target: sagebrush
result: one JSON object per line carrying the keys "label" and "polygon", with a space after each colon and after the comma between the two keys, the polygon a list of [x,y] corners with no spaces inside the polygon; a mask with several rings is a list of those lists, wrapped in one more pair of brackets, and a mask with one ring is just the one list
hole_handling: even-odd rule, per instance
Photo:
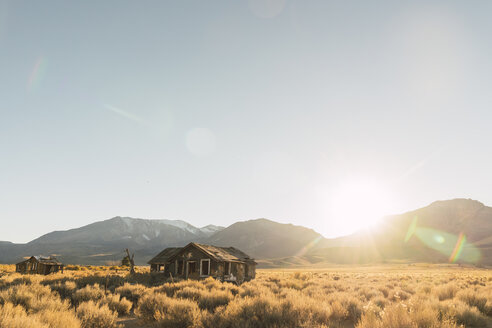
{"label": "sagebrush", "polygon": [[133,326],[158,327],[243,328],[322,327],[396,328],[492,327],[492,272],[485,269],[464,268],[453,266],[443,268],[427,266],[345,268],[293,271],[258,270],[257,279],[238,286],[228,283],[222,283],[211,278],[200,281],[171,281],[159,274],[146,272],[141,267],[137,275],[129,276],[126,271],[108,267],[83,267],[49,276],[15,274],[10,266],[1,266],[3,274],[0,278],[0,328],[33,327],[123,327],[128,320],[133,318]]}

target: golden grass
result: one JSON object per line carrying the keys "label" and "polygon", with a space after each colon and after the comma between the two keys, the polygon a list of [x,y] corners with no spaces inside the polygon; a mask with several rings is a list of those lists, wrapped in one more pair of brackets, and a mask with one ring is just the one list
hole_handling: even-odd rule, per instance
{"label": "golden grass", "polygon": [[76,312],[81,321],[81,327],[100,328],[106,328],[116,327],[117,313],[111,310],[107,305],[92,301],[88,301],[80,304],[77,308]]}
{"label": "golden grass", "polygon": [[492,272],[484,269],[433,266],[339,267],[330,269],[278,270],[258,270],[257,279],[238,286],[217,281],[211,278],[200,281],[169,281],[162,274],[150,273],[144,268],[139,268],[138,274],[129,277],[127,271],[113,267],[83,267],[73,266],[71,270],[48,276],[16,274],[10,266],[2,265],[0,281],[0,328],[33,327],[70,328],[85,327],[118,327],[118,318],[137,317],[141,325],[152,327],[240,328],[321,327],[404,328],[492,327]]}

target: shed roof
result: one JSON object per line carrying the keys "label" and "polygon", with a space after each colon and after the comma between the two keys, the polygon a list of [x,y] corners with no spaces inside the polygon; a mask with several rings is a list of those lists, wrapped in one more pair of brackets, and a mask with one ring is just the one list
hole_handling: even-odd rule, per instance
{"label": "shed roof", "polygon": [[173,256],[179,252],[182,248],[183,247],[169,247],[171,248],[167,248],[162,251],[149,261],[148,260],[148,264],[164,264]]}
{"label": "shed roof", "polygon": [[29,261],[29,260],[33,259],[40,263],[50,265],[62,265],[62,263],[58,261],[55,257],[51,256],[48,257],[40,255],[36,255],[38,256],[32,256],[28,259],[25,260],[18,263],[19,264]]}
{"label": "shed roof", "polygon": [[190,243],[192,244],[206,253],[216,260],[219,261],[239,261],[243,262],[248,261],[254,261],[247,254],[233,247],[221,247],[210,245],[201,244],[195,243]]}
{"label": "shed roof", "polygon": [[51,256],[47,257],[43,256],[38,255],[40,256],[33,256],[37,261],[44,264],[61,265],[62,263],[58,261],[55,257]]}
{"label": "shed roof", "polygon": [[201,244],[192,242],[184,247],[174,248],[168,248],[164,250],[151,260],[147,263],[152,264],[164,264],[173,258],[177,255],[183,250],[190,247],[194,247],[198,249],[216,261],[223,262],[221,261],[236,262],[251,262],[255,263],[253,259],[251,258],[245,253],[233,247],[222,247],[210,245]]}

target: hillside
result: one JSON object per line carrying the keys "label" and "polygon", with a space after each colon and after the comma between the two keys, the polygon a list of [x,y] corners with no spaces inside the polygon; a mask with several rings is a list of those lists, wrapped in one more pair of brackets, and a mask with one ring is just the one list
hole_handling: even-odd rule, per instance
{"label": "hillside", "polygon": [[116,217],[111,219],[94,223],[80,228],[63,231],[55,231],[42,236],[30,242],[29,244],[61,244],[71,242],[71,243],[112,244],[129,243],[134,246],[145,245],[156,243],[160,244],[164,240],[168,243],[179,243],[185,240],[196,238],[202,239],[208,237],[215,232],[208,227],[203,230],[195,227],[183,221],[177,220],[152,220],[138,219],[126,217]]}
{"label": "hillside", "polygon": [[57,254],[60,259],[68,263],[95,264],[102,264],[121,260],[124,248],[130,248],[136,255],[137,263],[143,264],[154,255],[165,247],[174,246],[182,246],[192,241],[203,241],[214,233],[223,229],[222,227],[210,225],[199,229],[181,220],[149,220],[124,217],[116,217],[111,219],[97,222],[79,228],[62,231],[55,231],[44,235],[26,244],[20,244],[0,245],[0,250],[5,248],[6,252],[0,252],[0,262],[14,262],[25,256],[32,254]]}
{"label": "hillside", "polygon": [[151,220],[117,217],[66,231],[55,231],[42,236],[26,244],[16,244],[0,241],[0,263],[14,263],[26,256],[37,254],[55,254],[66,263],[91,264],[105,264],[121,260],[124,248],[129,248],[135,253],[137,264],[143,264],[162,249],[171,246],[182,246],[192,241],[221,246],[232,246],[237,247],[267,266],[303,266],[315,264],[344,263],[365,263],[394,261],[447,262],[451,259],[456,262],[492,265],[492,209],[477,201],[465,199],[436,201],[428,206],[402,214],[385,217],[382,224],[377,228],[334,239],[325,239],[318,233],[305,227],[279,223],[265,219],[259,219],[235,223],[226,228],[210,225],[200,228],[179,220]]}
{"label": "hillside", "polygon": [[219,246],[228,246],[232,245],[244,251],[255,258],[274,258],[294,255],[302,251],[305,246],[315,240],[324,238],[319,233],[307,228],[290,224],[283,224],[265,219],[258,219],[242,222],[238,222],[219,232],[207,239],[207,242]]}
{"label": "hillside", "polygon": [[383,221],[381,225],[369,231],[360,232],[352,235],[324,241],[320,249],[313,251],[312,255],[320,256],[329,261],[338,262],[361,263],[376,261],[403,260],[433,262],[447,262],[453,254],[462,234],[463,244],[454,260],[458,262],[492,264],[492,209],[477,201],[466,199],[454,199],[443,201],[437,201],[425,207],[399,215],[388,216]]}

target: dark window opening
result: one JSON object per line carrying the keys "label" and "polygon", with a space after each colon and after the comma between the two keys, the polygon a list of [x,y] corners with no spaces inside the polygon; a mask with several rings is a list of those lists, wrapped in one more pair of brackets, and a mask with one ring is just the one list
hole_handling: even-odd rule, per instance
{"label": "dark window opening", "polygon": [[208,260],[204,260],[202,261],[201,262],[201,275],[207,275],[211,274],[209,272],[209,267],[210,261]]}
{"label": "dark window opening", "polygon": [[230,274],[230,264],[229,262],[225,262],[225,274]]}
{"label": "dark window opening", "polygon": [[191,273],[195,273],[196,271],[196,263],[194,262],[188,262],[188,272]]}
{"label": "dark window opening", "polygon": [[183,274],[183,264],[184,264],[183,260],[179,260],[178,263],[178,271],[177,271],[179,275]]}

